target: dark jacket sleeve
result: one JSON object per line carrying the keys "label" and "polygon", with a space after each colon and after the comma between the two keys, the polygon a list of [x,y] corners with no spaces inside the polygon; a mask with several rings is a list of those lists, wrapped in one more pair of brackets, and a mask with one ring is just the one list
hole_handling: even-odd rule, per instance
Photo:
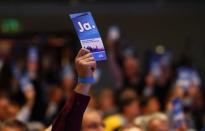
{"label": "dark jacket sleeve", "polygon": [[82,120],[84,112],[87,106],[90,99],[90,98],[91,97],[87,96],[73,92],[70,98],[67,100],[65,105],[55,120],[52,126],[52,131],[80,131],[81,129]]}

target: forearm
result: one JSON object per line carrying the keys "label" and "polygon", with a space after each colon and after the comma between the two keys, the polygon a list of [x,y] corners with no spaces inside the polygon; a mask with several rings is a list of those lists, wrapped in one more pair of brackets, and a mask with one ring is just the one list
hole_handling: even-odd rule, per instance
{"label": "forearm", "polygon": [[122,86],[122,80],[123,82],[122,77],[122,73],[120,68],[118,64],[117,64],[115,53],[114,51],[110,51],[109,54],[108,61],[109,59],[109,66],[115,80],[116,81],[118,82],[116,83],[115,84],[115,85],[117,88]]}
{"label": "forearm", "polygon": [[80,131],[81,123],[83,115],[84,112],[88,104],[90,98],[88,95],[89,91],[91,87],[91,85],[90,84],[86,84],[78,83],[72,94],[72,95],[67,101],[64,107],[60,113],[57,117],[52,126],[52,131]]}
{"label": "forearm", "polygon": [[74,91],[77,93],[88,96],[89,95],[90,87],[91,89],[91,84],[88,84],[78,83]]}

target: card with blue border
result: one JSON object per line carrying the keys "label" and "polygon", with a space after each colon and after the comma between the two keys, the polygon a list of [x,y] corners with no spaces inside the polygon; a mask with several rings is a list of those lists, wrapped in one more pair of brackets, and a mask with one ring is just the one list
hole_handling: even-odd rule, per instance
{"label": "card with blue border", "polygon": [[94,20],[91,13],[89,12],[84,12],[80,13],[70,14],[70,18],[71,18],[80,41],[82,48],[85,48],[91,51],[92,54],[96,61],[100,61],[108,59],[107,58],[101,37],[98,30]]}

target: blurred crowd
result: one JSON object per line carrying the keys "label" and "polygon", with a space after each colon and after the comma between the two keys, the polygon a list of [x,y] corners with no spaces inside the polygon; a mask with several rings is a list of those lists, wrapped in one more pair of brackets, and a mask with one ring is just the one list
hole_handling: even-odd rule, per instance
{"label": "blurred crowd", "polygon": [[[185,54],[178,62],[173,60],[173,51],[161,46],[159,46],[146,52],[144,56],[145,60],[140,60],[135,47],[122,37],[118,27],[111,27],[108,31],[104,42],[108,58],[106,62],[110,68],[106,72],[110,79],[106,79],[113,85],[103,85],[102,81],[100,86],[99,81],[105,76],[101,76],[99,72],[106,71],[101,68],[98,68],[95,76],[97,80],[93,88],[94,92],[90,92],[91,100],[83,118],[82,131],[171,131],[199,131],[205,126],[204,95],[204,91],[201,78],[198,69],[194,66]],[[64,104],[66,99],[69,99],[71,93],[76,83],[76,73],[73,65],[76,53],[80,48],[80,44],[73,33],[48,34],[33,34],[16,37],[0,37],[0,131],[8,131],[13,128],[17,128],[23,131],[27,130],[32,131],[41,131],[50,126]],[[104,88],[97,88],[99,86]]]}

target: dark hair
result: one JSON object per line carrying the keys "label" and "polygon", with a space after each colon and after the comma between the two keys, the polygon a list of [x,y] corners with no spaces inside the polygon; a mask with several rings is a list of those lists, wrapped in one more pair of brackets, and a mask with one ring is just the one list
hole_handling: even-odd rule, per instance
{"label": "dark hair", "polygon": [[23,123],[17,120],[10,120],[3,122],[1,126],[0,125],[0,129],[1,131],[4,127],[17,128],[21,129],[21,131],[29,131],[28,127]]}
{"label": "dark hair", "polygon": [[9,95],[7,91],[3,89],[0,89],[0,99],[5,98],[9,100],[10,99]]}
{"label": "dark hair", "polygon": [[157,97],[153,95],[150,96],[142,98],[140,105],[142,107],[146,107],[147,105],[150,101],[150,100],[155,99],[158,101],[159,101]]}
{"label": "dark hair", "polygon": [[121,99],[120,98],[119,105],[119,111],[122,112],[123,112],[123,111],[126,106],[129,106],[132,102],[137,101],[138,101],[137,98],[138,97],[129,97]]}

